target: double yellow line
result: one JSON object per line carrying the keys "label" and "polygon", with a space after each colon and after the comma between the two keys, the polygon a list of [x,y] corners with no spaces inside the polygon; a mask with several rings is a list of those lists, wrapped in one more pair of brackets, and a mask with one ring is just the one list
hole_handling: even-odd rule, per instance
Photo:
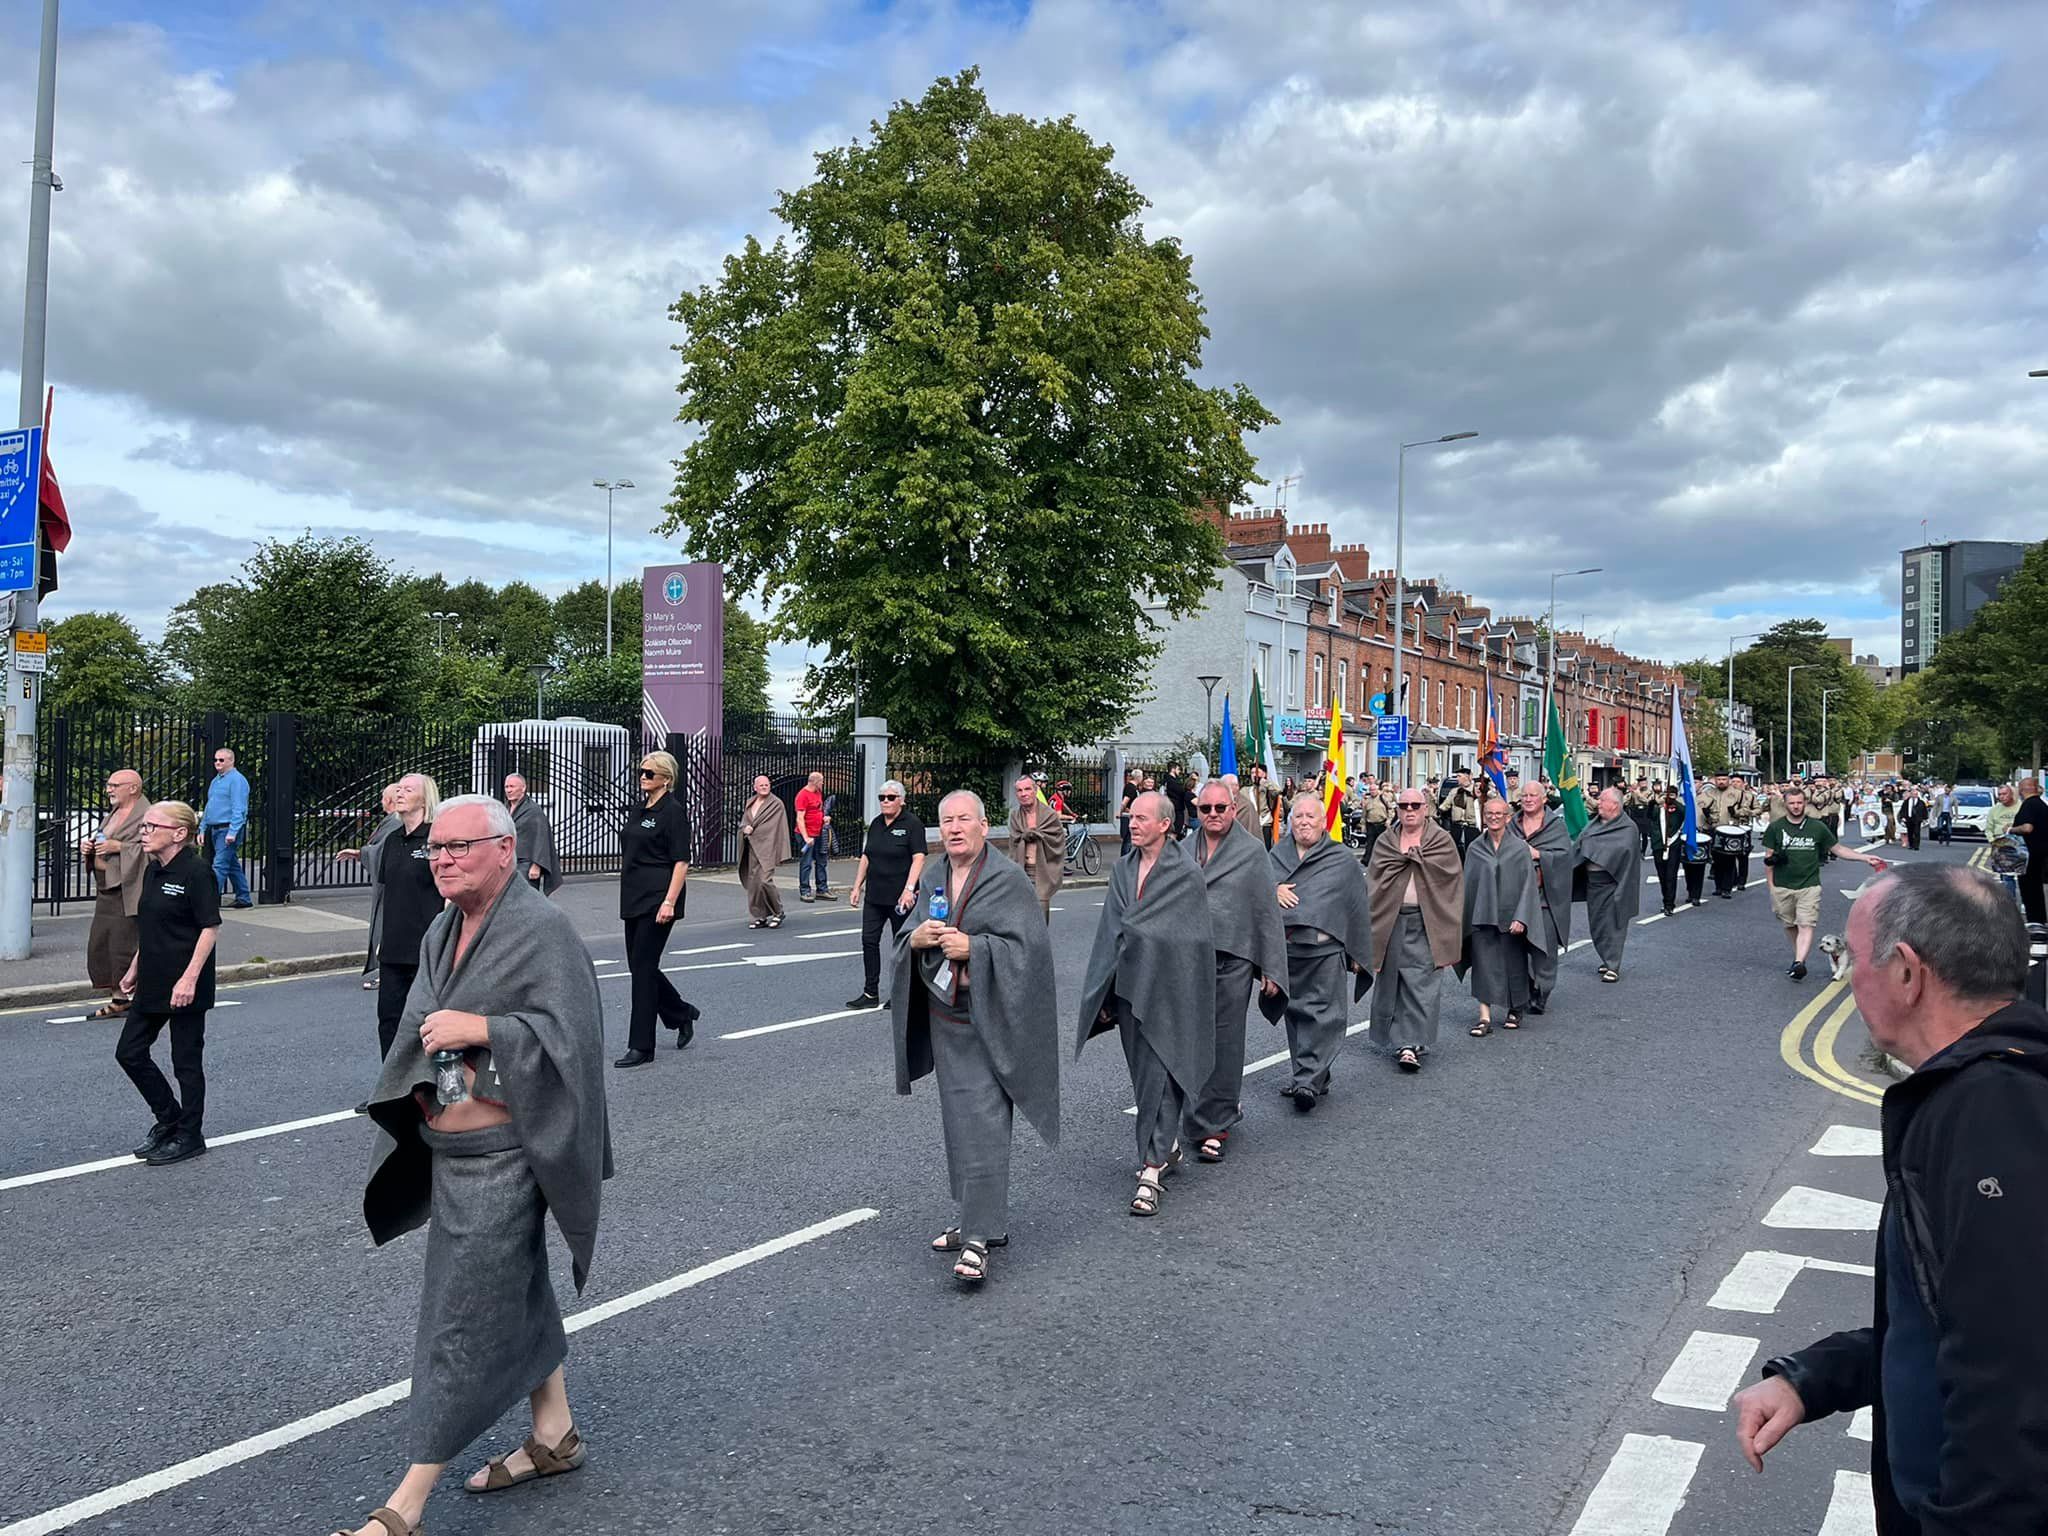
{"label": "double yellow line", "polygon": [[1967,867],[1983,870],[1988,870],[1991,851],[1991,847],[1988,843],[1974,851],[1966,862]]}
{"label": "double yellow line", "polygon": [[[1836,1054],[1840,1032],[1855,1007],[1855,998],[1845,981],[1831,981],[1790,1021],[1781,1034],[1780,1053],[1788,1068],[1831,1091],[1867,1104],[1882,1103],[1882,1090],[1843,1067]],[[1809,1061],[1806,1035],[1813,1028]],[[1823,1014],[1828,1016],[1814,1029]]]}

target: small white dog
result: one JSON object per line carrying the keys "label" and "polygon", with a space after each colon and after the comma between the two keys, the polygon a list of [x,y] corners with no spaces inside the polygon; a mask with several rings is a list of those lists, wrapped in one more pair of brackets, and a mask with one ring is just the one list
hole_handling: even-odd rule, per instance
{"label": "small white dog", "polygon": [[1829,934],[1822,937],[1818,942],[1819,949],[1828,959],[1831,969],[1831,980],[1838,981],[1845,979],[1850,969],[1850,960],[1843,940],[1839,935]]}

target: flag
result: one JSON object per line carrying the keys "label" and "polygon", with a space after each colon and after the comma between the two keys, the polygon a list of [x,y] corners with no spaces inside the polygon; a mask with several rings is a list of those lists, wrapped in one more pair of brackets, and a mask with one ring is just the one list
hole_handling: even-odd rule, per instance
{"label": "flag", "polygon": [[1567,750],[1561,717],[1554,699],[1551,704],[1545,755],[1545,771],[1559,794],[1568,834],[1575,839],[1581,834],[1588,822],[1588,816],[1575,767]]}
{"label": "flag", "polygon": [[1277,789],[1279,782],[1277,765],[1273,750],[1271,727],[1265,711],[1259,679],[1255,673],[1252,684],[1251,715],[1250,726],[1254,751],[1267,771],[1269,782]]}
{"label": "flag", "polygon": [[1493,785],[1498,795],[1505,801],[1507,794],[1504,775],[1506,767],[1504,752],[1500,744],[1495,698],[1489,672],[1486,679],[1486,714],[1479,745],[1479,761],[1481,769]]}
{"label": "flag", "polygon": [[1326,825],[1331,841],[1343,842],[1342,803],[1344,791],[1345,762],[1342,738],[1341,698],[1333,696],[1332,703],[1330,733],[1324,768],[1324,803]]}
{"label": "flag", "polygon": [[1672,694],[1672,720],[1670,770],[1681,790],[1684,807],[1684,833],[1688,852],[1696,854],[1699,846],[1698,817],[1693,770],[1677,687],[1674,683]]}
{"label": "flag", "polygon": [[57,553],[67,548],[71,538],[68,514],[52,463],[50,452],[50,425],[55,391],[52,386],[46,394],[43,451],[38,496],[38,515],[42,535],[37,586],[38,598],[49,595],[58,588]]}
{"label": "flag", "polygon": [[1222,717],[1222,729],[1219,756],[1219,777],[1234,776],[1238,773],[1235,736],[1233,727],[1229,693],[1226,694]]}

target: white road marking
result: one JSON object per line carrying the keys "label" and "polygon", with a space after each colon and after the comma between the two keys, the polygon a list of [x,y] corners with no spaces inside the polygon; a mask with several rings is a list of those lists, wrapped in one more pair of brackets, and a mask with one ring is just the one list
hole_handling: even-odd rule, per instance
{"label": "white road marking", "polygon": [[[83,1015],[49,1017],[44,1022],[51,1024],[72,1024],[86,1022],[104,1022],[110,1024],[117,1024],[123,1021],[118,1017],[97,1021],[93,1020],[91,1014]],[[223,1009],[243,1005],[239,1000],[217,1000],[213,1009]]]}
{"label": "white road marking", "polygon": [[1706,1304],[1717,1309],[1762,1314],[1775,1313],[1792,1281],[1805,1269],[1874,1277],[1873,1266],[1814,1258],[1760,1249],[1743,1254]]}
{"label": "white road marking", "polygon": [[[744,967],[748,962],[742,958],[728,961],[702,962],[685,965],[662,967],[664,974],[671,974],[709,969]],[[620,970],[603,973],[598,979],[626,979],[630,977],[630,971]]]}
{"label": "white road marking", "polygon": [[593,964],[598,966],[617,965],[624,963],[620,960],[606,957],[594,959]]}
{"label": "white road marking", "polygon": [[1842,1157],[1880,1156],[1883,1148],[1880,1130],[1835,1124],[1829,1126],[1820,1139],[1810,1150],[1810,1155]]}
{"label": "white road marking", "polygon": [[1762,1219],[1766,1227],[1861,1232],[1876,1232],[1882,1208],[1878,1202],[1796,1184],[1786,1191]]}
{"label": "white road marking", "polygon": [[1731,1396],[1737,1390],[1761,1345],[1757,1338],[1694,1331],[1651,1395],[1654,1402],[1718,1413],[1724,1411]]}
{"label": "white road marking", "polygon": [[860,1009],[846,1009],[769,1025],[754,1027],[717,1036],[720,1040],[738,1040],[790,1030],[818,1023],[832,1021],[863,1014],[874,1014],[884,1017],[889,1016],[885,1010],[864,1008]]}
{"label": "white road marking", "polygon": [[[273,1429],[0,1528],[0,1536],[46,1536],[283,1448],[403,1401],[411,1393],[409,1378]],[[564,1320],[565,1330],[574,1333],[876,1217],[876,1209],[858,1208],[710,1262],[676,1276],[587,1309]]]}
{"label": "white road marking", "polygon": [[[1247,1076],[1291,1060],[1291,1053],[1283,1050],[1248,1063],[1243,1072]],[[1371,1023],[1367,1020],[1351,1026],[1346,1031],[1347,1037],[1368,1031]],[[1134,1105],[1125,1108],[1123,1114],[1136,1116],[1137,1110]]]}
{"label": "white road marking", "polygon": [[1869,1474],[1850,1471],[1836,1471],[1829,1507],[1818,1536],[1877,1536],[1871,1478]]}
{"label": "white road marking", "polygon": [[840,937],[858,935],[863,930],[858,926],[834,930],[823,930],[792,935],[795,939],[808,940],[829,937]]}
{"label": "white road marking", "polygon": [[1576,950],[1592,942],[1590,938],[1586,938],[1570,943],[1567,948],[1567,952]]}
{"label": "white road marking", "polygon": [[[140,1160],[126,1155],[0,1179],[0,1192],[119,1168],[140,1168],[145,1166]],[[237,1143],[267,1138],[357,1118],[351,1110],[343,1110],[263,1127],[220,1135],[210,1135],[206,1138],[209,1149]]]}
{"label": "white road marking", "polygon": [[776,967],[829,959],[857,957],[862,951],[854,950],[821,952],[817,953],[746,957],[744,963],[758,967]]}
{"label": "white road marking", "polygon": [[1852,1416],[1846,1432],[1849,1437],[1868,1443],[1872,1441],[1874,1436],[1874,1422],[1873,1409],[1867,1406],[1856,1410]]}
{"label": "white road marking", "polygon": [[1623,1440],[1572,1529],[1572,1536],[1666,1536],[1671,1523],[1682,1506],[1704,1448],[1702,1444],[1658,1436],[1628,1435]]}
{"label": "white road marking", "polygon": [[1654,922],[1663,920],[1666,914],[1661,911],[1648,917],[1642,918],[1637,920],[1637,926],[1644,926]]}
{"label": "white road marking", "polygon": [[677,958],[712,953],[724,952],[752,947],[748,942],[733,942],[732,943],[673,949],[667,952],[665,958]]}

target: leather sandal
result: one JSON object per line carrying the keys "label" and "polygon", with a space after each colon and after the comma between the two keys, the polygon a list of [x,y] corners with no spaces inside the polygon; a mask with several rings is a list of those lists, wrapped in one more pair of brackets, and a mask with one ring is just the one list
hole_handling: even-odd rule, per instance
{"label": "leather sandal", "polygon": [[1139,1177],[1136,1190],[1130,1206],[1130,1212],[1133,1216],[1150,1218],[1158,1213],[1163,1197],[1163,1187],[1160,1181],[1160,1170],[1148,1167]]}
{"label": "leather sandal", "polygon": [[[420,1536],[424,1529],[423,1521],[417,1525],[409,1524],[395,1510],[381,1505],[368,1513],[367,1520],[373,1524],[382,1525],[389,1536]],[[332,1536],[350,1536],[349,1532],[337,1528]]]}
{"label": "leather sandal", "polygon": [[989,1249],[988,1245],[979,1239],[970,1239],[963,1244],[959,1258],[953,1266],[953,1275],[965,1285],[977,1285],[987,1280]]}
{"label": "leather sandal", "polygon": [[1203,1163],[1219,1163],[1226,1159],[1227,1137],[1223,1132],[1202,1139],[1198,1147],[1197,1156]]}
{"label": "leather sandal", "polygon": [[[957,1227],[950,1227],[931,1241],[931,1250],[938,1253],[954,1253],[962,1250],[963,1246],[961,1229]],[[1007,1247],[1009,1237],[1005,1234],[987,1240],[987,1246],[992,1248]]]}
{"label": "leather sandal", "polygon": [[128,1000],[117,999],[102,1005],[87,1015],[88,1021],[98,1021],[125,1017],[131,1005]]}
{"label": "leather sandal", "polygon": [[480,1488],[472,1488],[465,1482],[465,1489],[475,1494],[500,1491],[537,1478],[556,1476],[577,1470],[584,1462],[586,1448],[573,1424],[554,1448],[542,1445],[530,1435],[522,1447],[530,1459],[531,1470],[517,1475],[509,1471],[507,1464],[512,1453],[492,1458],[486,1463],[486,1481]]}

